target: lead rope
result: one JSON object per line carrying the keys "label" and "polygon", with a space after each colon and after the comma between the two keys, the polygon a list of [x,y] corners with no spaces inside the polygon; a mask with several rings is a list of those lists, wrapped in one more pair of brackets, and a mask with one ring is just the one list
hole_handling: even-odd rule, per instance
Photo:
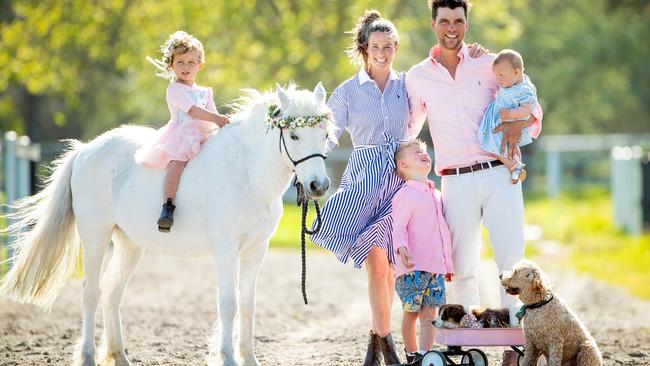
{"label": "lead rope", "polygon": [[302,184],[296,178],[293,185],[296,187],[297,197],[296,201],[298,206],[302,206],[302,216],[301,239],[301,247],[302,267],[301,282],[302,294],[305,305],[309,304],[308,303],[306,292],[306,245],[305,234],[314,235],[320,230],[322,221],[319,204],[316,200],[310,200],[314,202],[316,213],[316,227],[312,230],[307,229],[306,221],[309,204],[310,199],[306,195]]}

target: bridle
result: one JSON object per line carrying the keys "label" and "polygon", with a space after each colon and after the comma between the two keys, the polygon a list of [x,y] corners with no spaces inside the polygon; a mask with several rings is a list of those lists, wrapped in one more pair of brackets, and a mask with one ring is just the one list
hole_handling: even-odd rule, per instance
{"label": "bridle", "polygon": [[[302,267],[301,278],[301,284],[302,294],[305,305],[309,304],[308,303],[306,292],[306,244],[305,235],[315,235],[320,229],[322,224],[322,220],[318,201],[312,199],[307,196],[302,183],[297,180],[297,173],[294,177],[293,185],[296,187],[297,198],[296,199],[297,205],[302,207],[301,247],[301,263]],[[292,158],[287,148],[285,138],[283,132],[283,128],[279,128],[280,133],[279,144],[279,148],[281,155],[284,152],[293,165],[293,170],[294,174],[297,165],[313,158],[321,158],[325,160],[327,156],[319,153],[315,153],[296,160]],[[316,225],[313,230],[308,230],[306,223],[306,219],[309,205],[309,201],[313,201],[316,212]],[[275,117],[281,113],[279,109],[275,113]]]}
{"label": "bridle", "polygon": [[279,147],[280,153],[282,154],[283,147],[288,158],[292,163],[294,167],[294,173],[295,171],[295,167],[299,164],[313,158],[319,157],[324,160],[328,157],[327,156],[319,153],[312,154],[302,158],[298,160],[294,160],[289,153],[289,152],[286,146],[286,142],[284,137],[283,130],[284,129],[280,128],[280,132]]}

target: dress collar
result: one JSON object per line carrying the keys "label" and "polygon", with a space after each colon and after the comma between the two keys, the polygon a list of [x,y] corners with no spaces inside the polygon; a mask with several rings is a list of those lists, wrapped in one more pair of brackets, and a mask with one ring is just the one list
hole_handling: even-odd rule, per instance
{"label": "dress collar", "polygon": [[[364,67],[362,67],[358,74],[359,85],[360,84],[361,85],[367,82],[372,81],[373,81],[367,72]],[[399,79],[399,75],[391,68],[389,76],[389,80],[395,80]]]}

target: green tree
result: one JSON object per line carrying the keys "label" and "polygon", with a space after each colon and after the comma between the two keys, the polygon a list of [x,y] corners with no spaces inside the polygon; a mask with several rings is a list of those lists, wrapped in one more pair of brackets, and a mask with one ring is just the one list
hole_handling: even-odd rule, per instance
{"label": "green tree", "polygon": [[[40,141],[69,137],[90,138],[122,123],[163,125],[168,117],[164,99],[165,80],[155,77],[153,67],[145,61],[145,56],[158,57],[157,48],[170,33],[182,28],[205,42],[206,65],[199,75],[199,83],[214,87],[217,105],[224,111],[228,101],[236,98],[242,88],[268,89],[279,83],[295,82],[308,89],[321,79],[329,91],[356,72],[343,52],[348,45],[350,36],[345,33],[365,8],[376,8],[397,24],[402,39],[395,68],[405,70],[425,57],[434,40],[425,0],[346,1],[286,0],[248,0],[237,2],[226,0],[198,0],[190,2],[109,0],[98,2],[79,0],[14,0],[0,4],[0,130],[15,129]],[[495,52],[508,46],[523,52],[528,73],[536,84],[545,113],[545,133],[649,132],[650,69],[645,66],[650,55],[650,43],[644,41],[650,34],[649,1],[577,0],[569,2],[556,0],[473,0],[468,41],[478,41]]]}

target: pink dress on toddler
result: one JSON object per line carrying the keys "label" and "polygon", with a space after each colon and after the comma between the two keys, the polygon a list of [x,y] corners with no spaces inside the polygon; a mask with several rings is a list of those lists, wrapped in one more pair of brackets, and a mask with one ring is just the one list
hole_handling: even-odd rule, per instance
{"label": "pink dress on toddler", "polygon": [[136,162],[157,168],[165,168],[171,160],[188,161],[198,153],[201,145],[216,128],[215,124],[211,122],[192,118],[188,113],[189,109],[195,105],[210,111],[217,113],[216,107],[213,98],[212,88],[194,85],[190,86],[175,82],[170,82],[166,92],[166,98],[171,117],[168,123],[157,131],[155,139],[138,150],[135,155]]}

